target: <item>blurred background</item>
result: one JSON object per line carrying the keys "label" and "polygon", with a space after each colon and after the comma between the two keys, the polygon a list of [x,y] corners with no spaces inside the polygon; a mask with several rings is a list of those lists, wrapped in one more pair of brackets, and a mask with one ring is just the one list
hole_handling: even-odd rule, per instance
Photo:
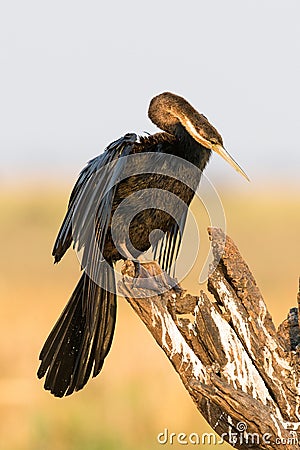
{"label": "blurred background", "polygon": [[[112,349],[100,376],[92,380],[84,390],[68,398],[56,399],[46,392],[36,377],[40,348],[71,293],[80,275],[76,254],[70,250],[58,267],[53,265],[51,255],[52,246],[65,211],[70,190],[85,162],[100,153],[108,143],[127,132],[157,131],[147,118],[148,103],[152,96],[166,90],[183,95],[216,126],[224,138],[225,146],[252,178],[249,184],[216,155],[205,172],[218,191],[224,208],[228,233],[233,238],[253,272],[276,325],[280,323],[295,304],[298,287],[300,239],[299,123],[300,35],[298,22],[300,7],[298,1],[256,0],[241,3],[237,0],[188,1],[184,3],[154,0],[148,3],[136,2],[57,1],[47,2],[13,0],[0,6],[0,139],[1,159],[0,176],[1,290],[0,343],[0,448],[8,450],[115,450],[146,450],[160,447],[156,436],[166,428],[171,432],[200,433],[211,431],[198,413],[173,369],[146,329],[124,300],[120,297],[117,328]],[[203,286],[198,284],[198,264],[181,284],[196,294]],[[179,444],[167,443],[166,448],[182,448]],[[204,230],[203,245],[208,245]]]}

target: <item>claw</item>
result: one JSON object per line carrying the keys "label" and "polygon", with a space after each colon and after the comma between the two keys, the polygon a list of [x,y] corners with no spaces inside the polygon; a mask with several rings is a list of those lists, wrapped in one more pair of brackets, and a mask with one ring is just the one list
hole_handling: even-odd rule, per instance
{"label": "claw", "polygon": [[163,293],[172,289],[177,293],[181,293],[182,289],[176,280],[171,277],[165,271],[164,273],[159,265],[156,261],[142,263],[138,260],[131,260],[129,261],[125,261],[121,271],[124,277],[126,276],[127,284],[130,279],[130,285],[133,290],[138,290],[147,292],[147,296]]}
{"label": "claw", "polygon": [[142,268],[141,262],[138,260],[132,260],[133,263],[135,268],[135,273],[134,278],[139,278],[141,276]]}

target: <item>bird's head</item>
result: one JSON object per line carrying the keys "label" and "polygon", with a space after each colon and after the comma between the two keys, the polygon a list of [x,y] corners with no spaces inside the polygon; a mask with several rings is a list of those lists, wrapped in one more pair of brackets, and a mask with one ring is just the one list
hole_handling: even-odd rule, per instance
{"label": "bird's head", "polygon": [[226,160],[229,164],[249,181],[248,177],[238,164],[224,148],[223,141],[221,136],[216,129],[212,126],[204,115],[197,112],[184,98],[169,92],[165,92],[153,98],[150,103],[148,113],[150,120],[161,129],[171,134],[176,134],[176,126],[180,123],[194,140],[206,148],[216,152]]}

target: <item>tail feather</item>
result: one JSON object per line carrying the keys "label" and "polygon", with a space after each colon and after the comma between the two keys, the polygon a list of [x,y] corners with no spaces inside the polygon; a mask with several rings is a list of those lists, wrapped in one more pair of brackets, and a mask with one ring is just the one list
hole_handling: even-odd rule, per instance
{"label": "tail feather", "polygon": [[[110,349],[114,332],[116,317],[116,296],[112,291],[114,280],[114,275],[111,267],[107,267],[102,273],[103,278],[100,286],[93,281],[84,273],[81,277],[69,301],[48,337],[40,354],[41,363],[37,373],[39,379],[46,375],[44,387],[56,396],[61,397],[65,395],[69,395],[75,391],[82,389],[87,382],[93,370],[93,376],[97,375],[103,366],[104,360]],[[92,305],[93,317],[88,317],[91,307],[87,308],[85,304]]]}

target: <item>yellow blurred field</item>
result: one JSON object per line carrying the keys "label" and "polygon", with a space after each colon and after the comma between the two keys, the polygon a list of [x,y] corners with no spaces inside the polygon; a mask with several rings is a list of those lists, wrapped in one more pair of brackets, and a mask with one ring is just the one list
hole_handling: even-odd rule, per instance
{"label": "yellow blurred field", "polygon": [[[68,398],[56,399],[43,390],[41,381],[37,380],[38,355],[42,344],[79,278],[79,266],[75,253],[70,251],[58,266],[53,265],[51,256],[52,244],[64,213],[69,192],[68,188],[55,189],[49,188],[7,191],[0,196],[1,218],[0,226],[1,238],[0,278],[1,288],[0,348],[1,360],[0,385],[0,448],[7,450],[141,450],[161,448],[156,439],[157,434],[167,428],[171,432],[200,433],[210,430],[200,416],[163,353],[123,299],[119,301],[118,323],[112,349],[101,375],[91,381],[84,390]],[[263,294],[276,325],[285,318],[289,308],[295,305],[300,271],[300,200],[298,191],[239,194],[235,192],[223,194],[222,199],[226,214],[227,232],[235,241],[251,269]],[[196,293],[200,287],[197,283],[198,272],[196,266],[182,285]],[[176,444],[163,446],[169,448],[182,448]]]}

